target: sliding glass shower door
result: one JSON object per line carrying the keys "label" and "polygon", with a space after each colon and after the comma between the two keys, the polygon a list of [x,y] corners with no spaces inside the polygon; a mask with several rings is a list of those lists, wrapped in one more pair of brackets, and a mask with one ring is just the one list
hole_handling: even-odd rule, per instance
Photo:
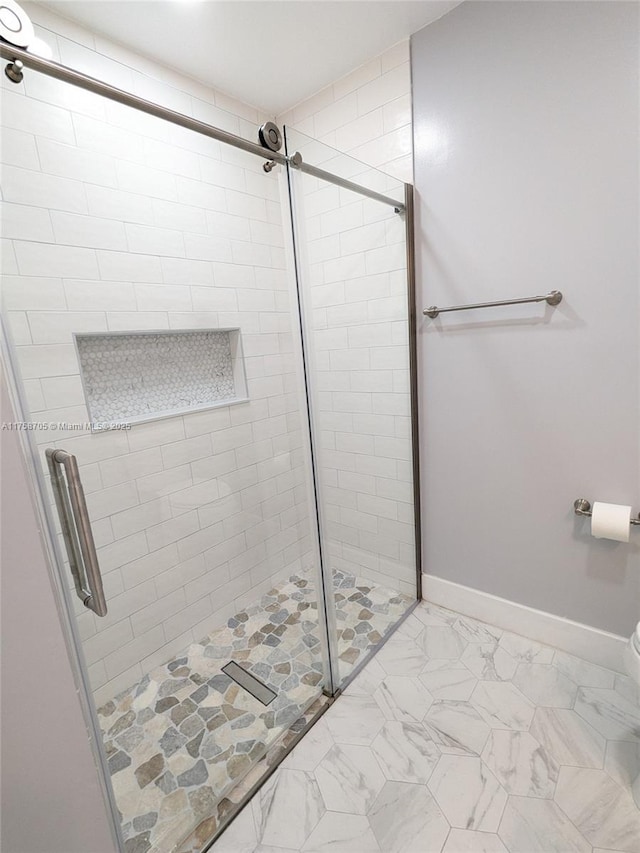
{"label": "sliding glass shower door", "polygon": [[413,296],[408,274],[405,185],[389,176],[296,131],[285,128],[287,151],[294,164],[298,153],[310,169],[288,167],[314,456],[314,470],[319,498],[320,534],[325,584],[329,586],[334,685],[341,687],[377,648],[417,599],[419,578],[416,511],[417,452],[412,419],[413,381],[410,354]]}
{"label": "sliding glass shower door", "polygon": [[[258,157],[28,70],[20,87],[3,78],[3,313],[33,459],[57,547],[58,575],[95,706],[94,722],[125,849],[169,851],[196,828],[204,841],[219,826],[214,808],[330,686],[306,416],[294,311],[286,272],[278,174],[266,174]],[[193,98],[195,116],[232,132],[255,134],[255,127]]]}

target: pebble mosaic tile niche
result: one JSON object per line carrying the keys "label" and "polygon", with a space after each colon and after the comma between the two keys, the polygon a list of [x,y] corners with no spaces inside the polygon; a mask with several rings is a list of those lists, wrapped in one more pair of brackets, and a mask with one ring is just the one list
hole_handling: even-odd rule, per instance
{"label": "pebble mosaic tile niche", "polygon": [[144,421],[176,414],[244,401],[247,395],[241,352],[240,333],[238,329],[76,335],[76,342],[88,411],[93,425]]}

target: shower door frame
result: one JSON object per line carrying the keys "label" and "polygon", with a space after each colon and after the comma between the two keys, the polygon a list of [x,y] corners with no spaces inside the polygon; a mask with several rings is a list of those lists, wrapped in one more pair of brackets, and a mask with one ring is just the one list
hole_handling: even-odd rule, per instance
{"label": "shower door frame", "polygon": [[[41,525],[41,539],[70,661],[89,735],[113,838],[117,849],[124,850],[117,805],[102,743],[102,736],[82,649],[82,644],[76,623],[70,590],[64,582],[60,568],[64,564],[50,509],[43,498],[47,493],[44,471],[39,463],[35,436],[21,433],[20,440],[27,471],[32,499]],[[289,200],[291,200],[290,169],[298,169],[387,204],[394,203],[393,199],[305,163],[301,159],[264,148],[245,139],[115,87],[56,62],[42,58],[0,41],[0,57],[10,64],[20,60],[24,67],[167,121],[284,166],[287,170]],[[404,201],[397,204],[397,211],[405,216],[410,392],[416,579],[416,600],[376,647],[377,651],[422,598],[422,575],[417,362],[417,313],[415,295],[415,257],[413,185],[404,183]],[[14,351],[0,313],[0,350],[11,404],[18,421],[26,421],[27,406]],[[335,699],[368,661],[369,656],[356,668],[342,686],[335,683],[331,655],[332,641],[329,637],[329,676],[330,680],[329,701]],[[321,564],[323,609],[327,620],[327,583],[324,568]],[[242,802],[241,807],[278,767],[275,763]],[[308,393],[305,400],[310,428],[309,442],[314,443]],[[304,357],[305,347],[304,336],[300,330],[305,383],[307,379]],[[319,523],[320,513],[318,497],[314,490],[314,509]],[[296,237],[292,218],[290,228],[294,254]],[[312,448],[311,457],[312,477],[317,477]],[[296,287],[300,285],[297,267],[294,263]],[[301,309],[299,293],[295,293],[298,313]]]}

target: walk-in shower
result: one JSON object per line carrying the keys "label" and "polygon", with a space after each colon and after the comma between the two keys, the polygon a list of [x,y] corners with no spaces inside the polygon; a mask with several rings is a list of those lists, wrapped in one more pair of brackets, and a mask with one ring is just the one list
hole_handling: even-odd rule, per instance
{"label": "walk-in shower", "polygon": [[3,323],[18,412],[26,424],[25,446],[51,542],[56,585],[120,848],[138,853],[204,849],[237,804],[380,645],[419,598],[419,522],[416,431],[411,187],[286,127],[284,151],[261,148],[255,126],[190,95],[170,109],[2,43],[2,59],[24,62],[24,72],[3,77]]}

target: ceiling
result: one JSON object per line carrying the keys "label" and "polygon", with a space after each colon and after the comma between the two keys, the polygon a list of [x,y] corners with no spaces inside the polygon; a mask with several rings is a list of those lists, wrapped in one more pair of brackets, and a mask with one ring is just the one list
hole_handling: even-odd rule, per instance
{"label": "ceiling", "polygon": [[125,0],[43,0],[43,5],[145,56],[169,66],[273,115],[283,112],[363,64],[444,14],[458,4],[459,0]]}

